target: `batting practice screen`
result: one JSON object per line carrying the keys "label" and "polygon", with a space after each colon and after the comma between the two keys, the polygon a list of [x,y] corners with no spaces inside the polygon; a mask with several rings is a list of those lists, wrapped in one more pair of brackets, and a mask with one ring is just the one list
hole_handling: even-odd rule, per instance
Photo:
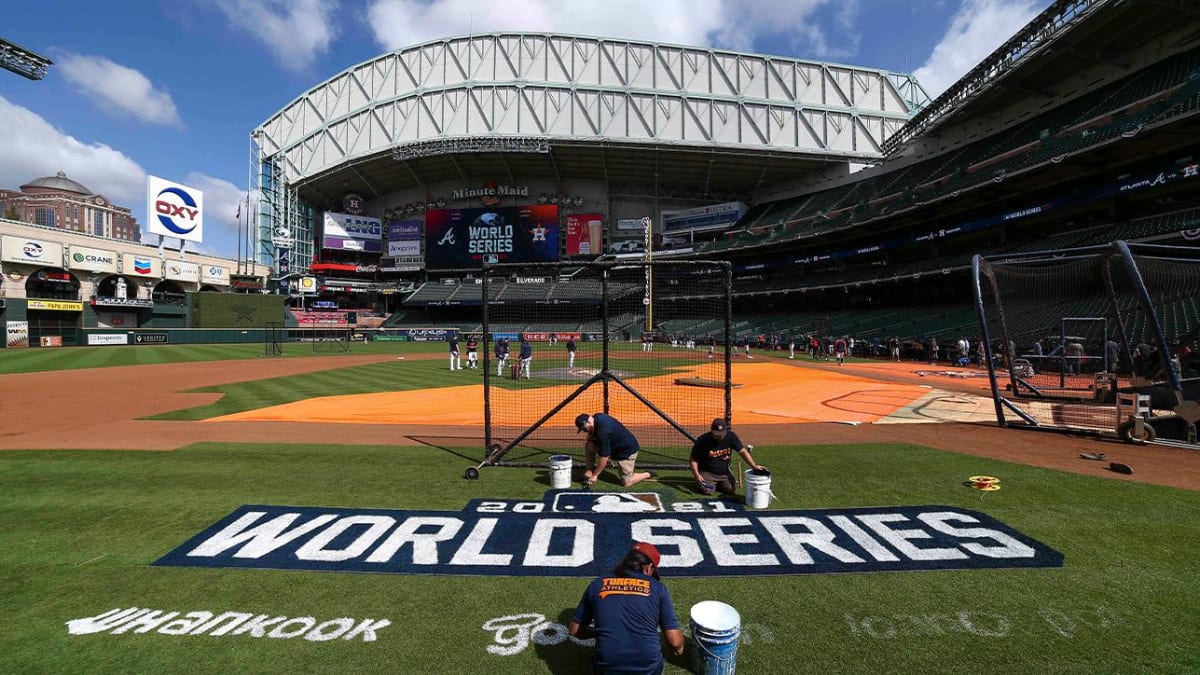
{"label": "batting practice screen", "polygon": [[484,266],[481,349],[485,368],[484,406],[488,448],[499,445],[505,463],[528,461],[544,465],[547,452],[583,457],[584,436],[576,433],[575,420],[578,415],[607,412],[633,431],[640,443],[639,466],[685,466],[693,438],[706,431],[714,418],[729,418],[731,403],[730,362],[726,346],[730,342],[731,274],[729,263],[656,261],[625,263],[502,265]]}

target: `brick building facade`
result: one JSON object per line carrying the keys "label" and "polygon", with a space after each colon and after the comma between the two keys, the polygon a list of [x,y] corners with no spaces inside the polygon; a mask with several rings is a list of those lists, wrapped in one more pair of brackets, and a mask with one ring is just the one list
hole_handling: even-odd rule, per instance
{"label": "brick building facade", "polygon": [[124,241],[140,242],[140,227],[129,208],[113,204],[107,197],[93,192],[85,186],[69,178],[61,170],[57,175],[35,179],[15,190],[0,189],[0,216],[9,219]]}

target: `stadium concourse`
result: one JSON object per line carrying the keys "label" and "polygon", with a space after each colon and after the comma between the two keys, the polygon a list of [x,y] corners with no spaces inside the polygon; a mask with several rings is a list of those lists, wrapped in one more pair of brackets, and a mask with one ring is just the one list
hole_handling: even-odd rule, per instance
{"label": "stadium concourse", "polygon": [[[414,419],[402,424],[359,419],[335,423],[279,418],[274,421],[231,420],[159,421],[141,419],[151,415],[212,403],[222,394],[192,391],[198,388],[286,376],[396,359],[395,355],[348,355],[295,359],[172,364],[5,375],[6,384],[27,395],[5,402],[5,428],[0,434],[0,449],[39,449],[44,448],[107,449],[117,445],[130,450],[172,451],[200,442],[293,443],[417,446],[459,448],[481,446],[481,424]],[[979,414],[985,378],[968,377],[969,368],[932,372],[915,363],[854,363],[842,369],[828,363],[790,362],[767,365],[765,369],[787,368],[791,383],[786,397],[773,398],[752,422],[741,423],[737,413],[734,422],[741,436],[753,444],[828,445],[876,443],[911,443],[955,452],[1092,475],[1200,490],[1200,454],[1153,446],[1136,446],[1056,434],[1015,432],[995,426],[994,422],[951,421],[950,409],[968,407]],[[734,379],[746,383],[735,396],[739,407],[754,408],[764,403],[753,394],[755,378],[745,375],[757,366],[740,363]],[[1102,448],[1112,460],[1130,464],[1136,471],[1129,477],[1105,471],[1105,463],[1082,461],[1078,454]],[[132,381],[139,382],[137,395],[96,397],[94,391],[118,391]],[[459,399],[454,407],[469,411],[476,408],[476,392]],[[941,405],[917,409],[914,402],[938,398]],[[443,359],[441,354],[410,354],[405,359]],[[923,418],[924,423],[886,423]],[[64,424],[64,411],[70,411],[71,424]],[[768,414],[791,411],[795,417]],[[825,421],[800,421],[805,415]],[[434,389],[417,392],[428,397]]]}

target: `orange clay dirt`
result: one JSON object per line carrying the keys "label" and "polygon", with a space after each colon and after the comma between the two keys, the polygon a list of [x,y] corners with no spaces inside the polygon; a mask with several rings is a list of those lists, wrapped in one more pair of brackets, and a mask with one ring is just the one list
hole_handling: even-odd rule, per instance
{"label": "orange clay dirt", "polygon": [[[416,391],[323,397],[201,421],[144,421],[137,418],[213,403],[221,394],[181,392],[200,387],[278,377],[396,359],[394,355],[342,355],[333,357],[172,364],[2,375],[0,383],[7,395],[0,404],[0,449],[106,449],[173,450],[196,442],[311,443],[416,446],[432,442],[459,447],[482,446],[482,407],[462,406],[462,400],[482,400],[481,383]],[[830,362],[761,358],[734,363],[734,418],[740,437],[757,445],[907,443],[1079,473],[1200,490],[1200,452],[1159,446],[1138,446],[1078,436],[998,428],[986,378],[969,369],[904,362],[853,362],[841,367]],[[1108,461],[1081,460],[1080,452],[1107,452],[1109,460],[1130,465],[1135,472],[1128,476],[1107,471]],[[442,354],[407,354],[407,360],[443,359]],[[687,395],[711,396],[711,390],[696,388]],[[687,425],[700,425],[708,420],[682,420]],[[612,411],[632,426],[639,422]],[[567,393],[575,387],[557,384]],[[585,397],[579,407],[592,405]]]}

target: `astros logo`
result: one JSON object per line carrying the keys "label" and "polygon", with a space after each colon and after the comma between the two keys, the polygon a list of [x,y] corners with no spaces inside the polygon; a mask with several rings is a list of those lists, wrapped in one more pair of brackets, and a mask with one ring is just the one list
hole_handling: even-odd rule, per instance
{"label": "astros logo", "polygon": [[541,241],[546,242],[546,228],[540,224],[530,230],[532,237],[532,241],[535,242]]}

